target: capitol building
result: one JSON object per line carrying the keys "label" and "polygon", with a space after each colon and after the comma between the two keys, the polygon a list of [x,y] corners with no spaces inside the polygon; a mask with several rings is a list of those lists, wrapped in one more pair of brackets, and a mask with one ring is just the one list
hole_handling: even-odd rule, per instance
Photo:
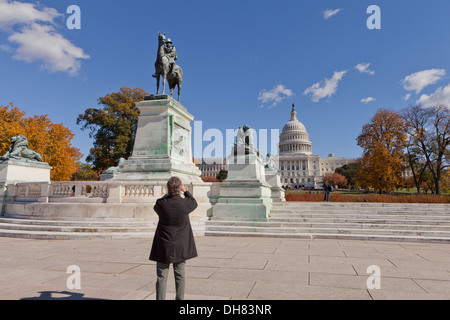
{"label": "capitol building", "polygon": [[312,149],[312,144],[309,139],[309,135],[304,124],[297,119],[297,114],[294,103],[292,108],[290,121],[286,123],[280,136],[278,161],[279,159],[279,168],[281,176],[281,182],[283,187],[287,188],[291,187],[296,188],[308,188],[321,189],[323,185],[323,177],[328,173],[333,173],[336,169],[353,161],[347,158],[339,158],[334,156],[334,154],[330,154],[325,159],[313,154]]}
{"label": "capitol building", "polygon": [[[322,189],[324,176],[328,173],[333,173],[338,168],[353,161],[352,159],[335,157],[333,153],[324,158],[313,154],[312,149],[312,144],[305,126],[297,118],[297,114],[294,103],[292,106],[291,117],[284,127],[280,136],[278,147],[279,152],[278,157],[278,168],[280,172],[282,186],[285,188],[301,188]],[[225,159],[203,159],[203,161],[197,163],[204,177],[211,177],[216,176],[222,170],[228,170],[228,166]]]}

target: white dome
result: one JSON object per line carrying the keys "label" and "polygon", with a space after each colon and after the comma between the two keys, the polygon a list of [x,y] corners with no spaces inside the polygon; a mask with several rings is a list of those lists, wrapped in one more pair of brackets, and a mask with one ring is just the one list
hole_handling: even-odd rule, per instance
{"label": "white dome", "polygon": [[299,120],[295,119],[290,121],[284,126],[282,133],[288,133],[294,131],[299,131],[304,133],[308,133],[307,132],[305,127]]}
{"label": "white dome", "polygon": [[292,105],[291,120],[286,123],[280,136],[280,141],[279,148],[280,154],[287,153],[293,153],[312,154],[312,144],[309,140],[309,135],[305,127],[297,118],[297,113],[295,110],[295,104]]}

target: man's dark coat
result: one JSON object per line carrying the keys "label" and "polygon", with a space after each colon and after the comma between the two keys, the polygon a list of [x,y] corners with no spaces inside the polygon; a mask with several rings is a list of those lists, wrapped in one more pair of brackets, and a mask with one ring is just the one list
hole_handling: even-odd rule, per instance
{"label": "man's dark coat", "polygon": [[191,225],[189,218],[189,214],[196,209],[198,205],[196,201],[187,190],[184,194],[184,198],[179,195],[172,196],[166,195],[162,198],[157,200],[154,209],[159,217],[159,221],[154,238],[149,260],[167,264],[182,262],[197,257],[197,252]]}

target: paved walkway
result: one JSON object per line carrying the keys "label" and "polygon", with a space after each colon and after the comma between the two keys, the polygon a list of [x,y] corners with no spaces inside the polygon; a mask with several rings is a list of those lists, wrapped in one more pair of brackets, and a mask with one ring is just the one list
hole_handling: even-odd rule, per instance
{"label": "paved walkway", "polygon": [[[233,299],[270,300],[345,299],[450,299],[450,245],[413,243],[341,240],[304,240],[265,238],[239,238],[195,237],[200,257],[187,262],[187,278],[186,299],[192,300]],[[0,299],[45,299],[49,298],[64,299],[114,299],[155,300],[155,264],[148,260],[151,243],[149,239],[109,240],[31,240],[7,238],[0,238]],[[67,280],[69,276],[66,269],[71,265],[78,265],[81,271],[81,289],[67,289]],[[381,289],[367,289],[367,280],[372,275],[367,273],[367,267],[377,265],[381,272]],[[168,284],[168,299],[174,299],[174,282],[172,276]]]}

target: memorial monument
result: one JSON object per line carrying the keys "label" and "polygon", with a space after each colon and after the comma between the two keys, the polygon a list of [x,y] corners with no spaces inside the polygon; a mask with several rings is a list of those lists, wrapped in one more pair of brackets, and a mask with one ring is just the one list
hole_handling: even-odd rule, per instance
{"label": "memorial monument", "polygon": [[[180,91],[183,73],[181,68],[176,64],[177,54],[171,40],[166,38],[165,34],[158,33],[158,50],[154,76],[157,80],[156,95],[147,96],[144,101],[137,103],[136,106],[140,111],[136,136],[132,155],[128,160],[122,159],[117,167],[110,168],[101,175],[101,180],[117,180],[166,181],[172,176],[179,176],[185,184],[192,183],[202,184],[201,172],[193,161],[191,146],[191,122],[195,119],[180,102]],[[178,101],[173,100],[173,89],[178,84]],[[167,79],[171,92],[171,96],[165,95],[165,83]],[[162,95],[159,95],[161,76],[163,80]]]}
{"label": "memorial monument", "polygon": [[285,198],[285,192],[282,186],[280,174],[278,167],[278,161],[274,155],[268,154],[266,159],[265,170],[265,177],[267,182],[271,187],[271,197],[274,202],[282,202],[286,201]]}
{"label": "memorial monument", "polygon": [[254,144],[252,134],[253,130],[246,125],[239,127],[235,147],[234,145],[231,154],[227,159],[229,167],[228,178],[219,185],[215,201],[208,214],[214,218],[224,218],[232,220],[240,220],[267,221],[272,205],[272,194],[271,185],[267,183],[265,176],[265,164]]}

